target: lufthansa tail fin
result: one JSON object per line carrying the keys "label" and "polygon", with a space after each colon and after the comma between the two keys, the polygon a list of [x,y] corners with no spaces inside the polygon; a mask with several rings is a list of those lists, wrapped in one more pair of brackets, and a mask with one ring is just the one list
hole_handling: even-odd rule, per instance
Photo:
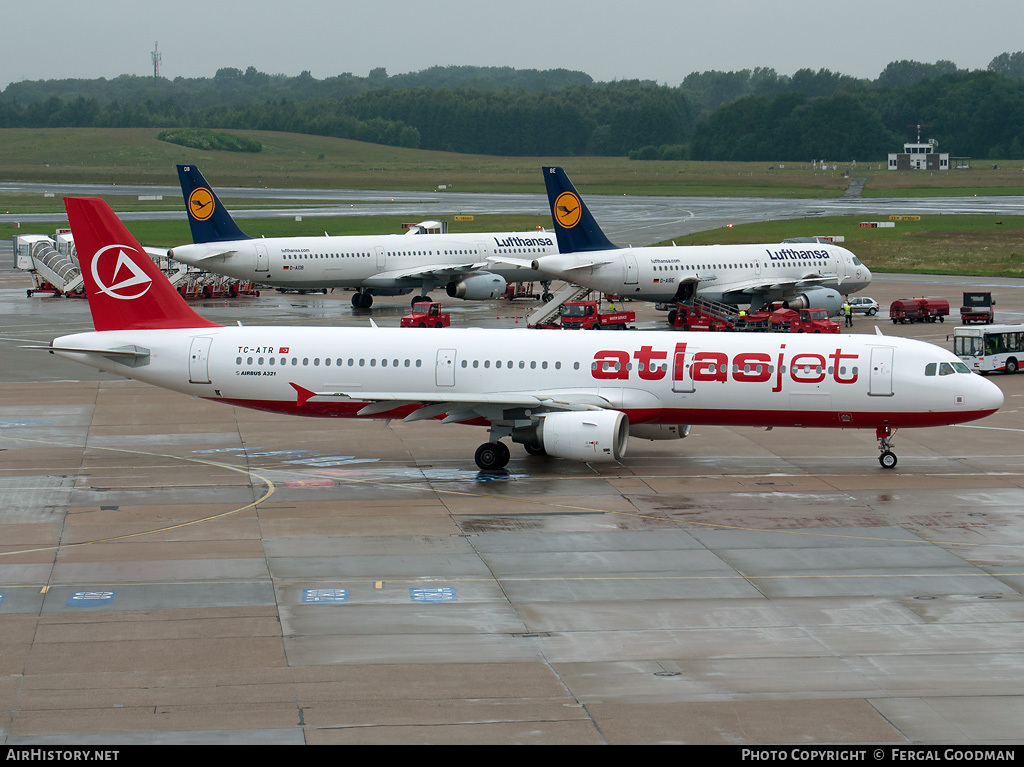
{"label": "lufthansa tail fin", "polygon": [[85,284],[89,305],[96,331],[220,327],[195,313],[173,287],[163,273],[102,199],[69,197],[64,200]]}
{"label": "lufthansa tail fin", "polygon": [[176,165],[185,202],[194,243],[219,242],[252,239],[239,228],[201,173],[195,165]]}
{"label": "lufthansa tail fin", "polygon": [[610,242],[598,225],[566,174],[561,167],[542,167],[559,250],[563,254],[569,253],[615,249],[619,247]]}

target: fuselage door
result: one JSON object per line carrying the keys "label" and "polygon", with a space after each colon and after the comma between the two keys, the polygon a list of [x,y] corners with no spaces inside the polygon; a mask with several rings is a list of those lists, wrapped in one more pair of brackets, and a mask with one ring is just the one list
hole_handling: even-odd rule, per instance
{"label": "fuselage door", "polygon": [[254,245],[256,254],[256,271],[268,271],[269,267],[269,260],[267,250],[265,245],[257,241]]}
{"label": "fuselage door", "polygon": [[636,285],[638,282],[638,270],[636,258],[630,251],[624,255],[623,259],[625,266],[625,276],[624,281],[626,285]]}
{"label": "fuselage door", "polygon": [[209,354],[212,342],[212,337],[197,337],[192,339],[190,350],[189,365],[189,383],[211,383],[209,375]]}
{"label": "fuselage door", "polygon": [[695,391],[695,382],[693,374],[693,357],[697,349],[685,347],[679,348],[682,344],[677,347],[672,364],[672,388],[673,392],[688,393]]}
{"label": "fuselage door", "polygon": [[386,266],[386,251],[384,247],[380,246],[375,246],[376,262],[378,271],[383,271]]}
{"label": "fuselage door", "polygon": [[892,347],[873,347],[871,354],[871,366],[869,382],[869,396],[893,396],[892,378],[894,350]]}
{"label": "fuselage door", "polygon": [[439,349],[436,358],[436,386],[455,386],[455,373],[456,349]]}

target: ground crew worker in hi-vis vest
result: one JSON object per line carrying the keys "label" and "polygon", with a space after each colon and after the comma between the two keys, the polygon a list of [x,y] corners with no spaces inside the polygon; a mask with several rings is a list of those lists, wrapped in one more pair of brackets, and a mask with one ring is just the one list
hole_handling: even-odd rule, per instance
{"label": "ground crew worker in hi-vis vest", "polygon": [[845,327],[852,327],[852,306],[848,300],[845,300],[843,307],[843,311],[845,318]]}

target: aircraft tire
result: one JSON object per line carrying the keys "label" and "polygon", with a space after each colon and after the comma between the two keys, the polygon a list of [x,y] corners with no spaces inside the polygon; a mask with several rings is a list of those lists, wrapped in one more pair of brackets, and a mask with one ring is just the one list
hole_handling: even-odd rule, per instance
{"label": "aircraft tire", "polygon": [[892,451],[884,451],[879,457],[879,462],[883,469],[891,469],[895,467],[897,463],[897,457]]}
{"label": "aircraft tire", "polygon": [[478,467],[483,471],[498,471],[504,468],[507,464],[510,458],[510,451],[504,443],[498,442],[496,443],[484,443],[477,448],[475,456],[475,461]]}

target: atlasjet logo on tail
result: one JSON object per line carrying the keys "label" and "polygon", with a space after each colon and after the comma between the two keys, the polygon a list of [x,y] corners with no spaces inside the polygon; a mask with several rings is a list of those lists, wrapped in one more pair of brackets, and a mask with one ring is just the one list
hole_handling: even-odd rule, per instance
{"label": "atlasjet logo on tail", "polygon": [[211,217],[214,211],[214,202],[212,193],[207,188],[197,188],[189,195],[188,206],[189,213],[195,220],[204,221]]}
{"label": "atlasjet logo on tail", "polygon": [[554,206],[554,215],[557,222],[564,228],[572,228],[579,222],[581,214],[581,204],[579,198],[571,192],[563,192],[556,198]]}
{"label": "atlasjet logo on tail", "polygon": [[[142,254],[128,246],[117,244],[108,246],[98,251],[92,261],[91,273],[100,292],[117,299],[130,300],[143,296],[152,287],[152,280],[127,253],[135,253],[137,257],[150,258],[146,254]],[[117,250],[116,261],[112,269],[104,266],[103,271],[109,276],[109,280],[104,280],[100,275],[101,260],[109,263],[110,258],[104,258],[110,252]],[[136,289],[125,293],[128,289]]]}

